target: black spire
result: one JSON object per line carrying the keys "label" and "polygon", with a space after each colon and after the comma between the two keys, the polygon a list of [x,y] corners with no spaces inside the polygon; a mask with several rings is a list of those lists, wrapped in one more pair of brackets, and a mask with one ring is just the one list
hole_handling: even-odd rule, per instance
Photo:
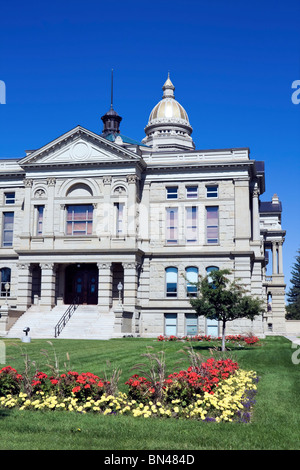
{"label": "black spire", "polygon": [[111,106],[109,111],[103,116],[101,118],[104,124],[102,135],[103,136],[105,137],[109,134],[114,133],[119,134],[120,132],[119,128],[122,117],[118,115],[118,114],[113,108],[113,70],[112,68],[111,79]]}

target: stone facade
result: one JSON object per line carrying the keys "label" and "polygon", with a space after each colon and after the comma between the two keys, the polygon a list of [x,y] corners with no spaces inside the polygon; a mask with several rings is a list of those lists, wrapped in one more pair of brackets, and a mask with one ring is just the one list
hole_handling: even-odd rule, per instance
{"label": "stone facade", "polygon": [[[285,234],[281,227],[281,205],[276,195],[271,202],[261,202],[260,197],[264,192],[265,176],[263,162],[250,159],[249,148],[213,150],[196,150],[191,138],[192,130],[186,113],[174,97],[174,87],[168,77],[162,100],[151,113],[143,143],[124,138],[119,129],[120,117],[112,110],[103,117],[104,131],[98,135],[79,126],[39,149],[28,152],[24,158],[0,161],[1,246],[0,250],[1,292],[0,301],[3,311],[8,308],[11,316],[15,310],[25,315],[34,304],[42,316],[58,305],[68,306],[76,298],[81,305],[98,305],[99,317],[113,314],[115,318],[114,337],[126,334],[149,337],[165,334],[219,334],[218,325],[201,318],[195,318],[189,303],[190,288],[185,276],[206,275],[208,268],[231,269],[233,278],[239,278],[251,294],[263,298],[266,303],[266,314],[252,322],[241,320],[228,325],[228,334],[251,333],[260,335],[285,333],[284,306],[285,283],[282,268],[282,246]],[[273,261],[272,277],[265,275],[269,250]],[[2,326],[2,333],[8,329]]]}

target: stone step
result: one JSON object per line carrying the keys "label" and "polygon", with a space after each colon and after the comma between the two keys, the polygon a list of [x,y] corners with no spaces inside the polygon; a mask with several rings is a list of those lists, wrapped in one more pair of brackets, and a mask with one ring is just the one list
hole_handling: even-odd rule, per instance
{"label": "stone step", "polygon": [[[112,311],[105,314],[100,314],[97,306],[86,306],[80,305],[72,315],[61,332],[58,338],[79,339],[108,339],[113,337],[114,327],[114,315]],[[26,326],[30,328],[29,336],[32,338],[54,338],[55,330],[56,325],[66,311],[68,307],[67,305],[53,307],[51,311],[40,310],[38,306],[32,306],[17,320],[7,334],[8,338],[22,338],[24,334],[23,330]]]}

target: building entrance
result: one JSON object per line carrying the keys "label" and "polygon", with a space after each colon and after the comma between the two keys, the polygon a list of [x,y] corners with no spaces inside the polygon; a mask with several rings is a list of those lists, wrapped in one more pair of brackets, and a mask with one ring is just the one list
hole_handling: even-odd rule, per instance
{"label": "building entrance", "polygon": [[75,299],[79,304],[96,305],[98,302],[98,269],[96,264],[75,264],[67,267],[65,273],[65,304],[69,304],[73,303]]}

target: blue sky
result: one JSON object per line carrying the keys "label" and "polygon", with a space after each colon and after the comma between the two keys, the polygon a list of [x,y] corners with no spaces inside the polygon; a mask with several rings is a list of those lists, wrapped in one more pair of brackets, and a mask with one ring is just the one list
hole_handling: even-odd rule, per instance
{"label": "blue sky", "polygon": [[198,149],[249,147],[253,159],[266,161],[266,191],[261,200],[269,200],[276,192],[283,204],[282,226],[287,232],[284,248],[284,268],[288,285],[295,255],[300,246],[299,228],[300,146],[300,105],[293,104],[291,98],[293,80],[300,80],[300,2],[295,0],[280,2],[256,0],[249,2],[227,0],[195,1],[111,1],[93,0],[79,1],[23,2],[16,0],[1,5],[0,50],[0,79],[6,83],[6,105],[0,105],[0,158],[19,158],[25,156],[25,150],[38,148],[79,124],[97,133],[102,131],[101,116],[110,108],[110,71],[114,67],[114,108],[123,118],[121,125],[122,133],[138,140],[144,138],[144,129],[151,111],[162,95],[162,86],[169,71],[175,87],[175,98],[186,108],[193,130],[193,137]]}

